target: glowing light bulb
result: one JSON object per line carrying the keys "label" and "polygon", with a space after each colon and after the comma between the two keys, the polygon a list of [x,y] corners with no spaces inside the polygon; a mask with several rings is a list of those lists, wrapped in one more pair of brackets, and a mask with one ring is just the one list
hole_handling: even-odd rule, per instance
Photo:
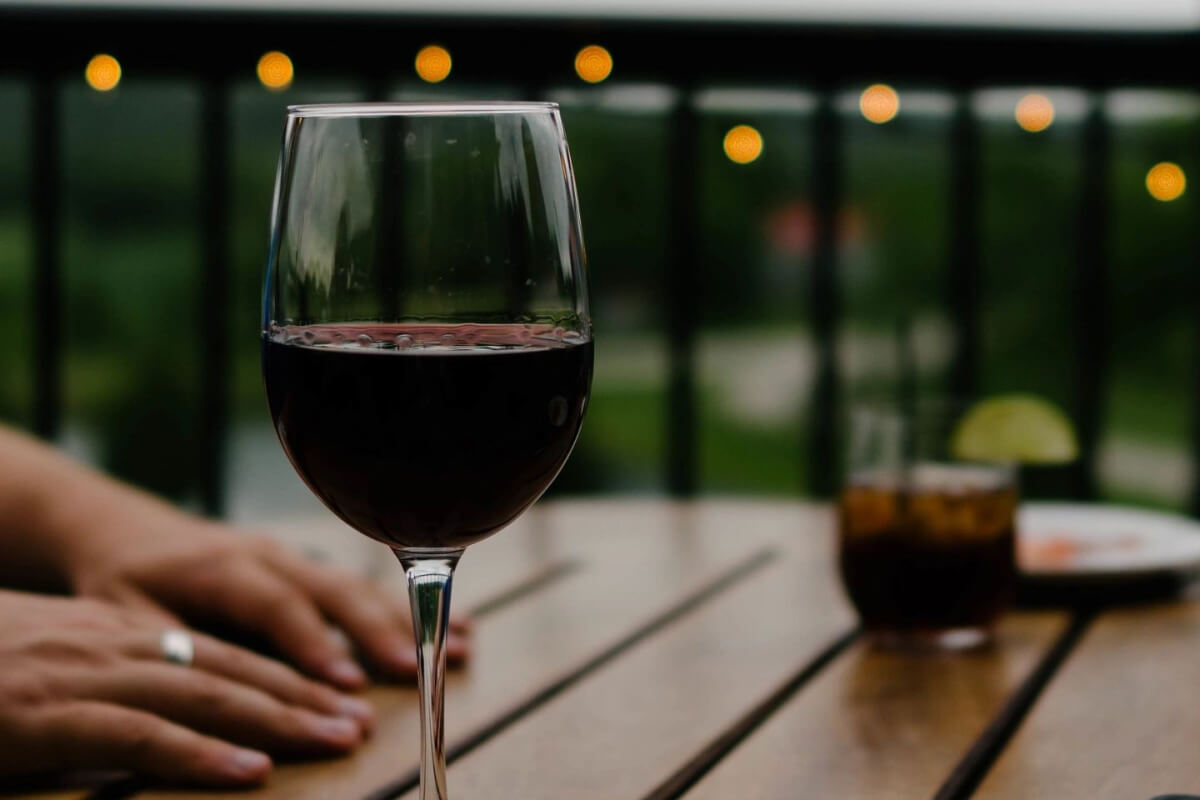
{"label": "glowing light bulb", "polygon": [[1023,97],[1018,103],[1015,109],[1014,116],[1019,126],[1026,131],[1035,133],[1043,131],[1051,125],[1055,116],[1055,110],[1052,102],[1042,94],[1030,94]]}
{"label": "glowing light bulb", "polygon": [[899,96],[895,89],[885,84],[875,84],[865,88],[860,96],[859,106],[861,113],[867,120],[877,124],[883,124],[889,122],[898,114],[900,107]]}
{"label": "glowing light bulb", "polygon": [[449,51],[443,47],[436,45],[430,45],[421,49],[418,53],[415,60],[415,69],[419,77],[430,83],[438,83],[444,80],[449,76],[452,66],[452,61]]}
{"label": "glowing light bulb", "polygon": [[1147,189],[1151,196],[1160,201],[1167,202],[1177,199],[1184,193],[1186,186],[1186,175],[1180,166],[1171,162],[1162,162],[1153,166],[1148,172],[1145,180]]}
{"label": "glowing light bulb", "polygon": [[581,49],[577,54],[575,60],[575,70],[580,78],[589,83],[599,83],[608,78],[613,68],[613,59],[608,50],[598,45],[590,45]]}
{"label": "glowing light bulb", "polygon": [[105,92],[112,90],[119,84],[122,74],[122,69],[116,58],[107,54],[96,54],[88,63],[85,69],[85,79],[91,88],[98,91]]}
{"label": "glowing light bulb", "polygon": [[759,158],[763,150],[763,139],[759,131],[748,125],[738,125],[728,131],[725,136],[723,145],[725,153],[729,159],[738,164],[748,164]]}
{"label": "glowing light bulb", "polygon": [[262,85],[273,91],[282,91],[290,86],[294,78],[294,69],[291,59],[284,53],[277,51],[271,51],[266,53],[259,59],[256,70],[257,75]]}

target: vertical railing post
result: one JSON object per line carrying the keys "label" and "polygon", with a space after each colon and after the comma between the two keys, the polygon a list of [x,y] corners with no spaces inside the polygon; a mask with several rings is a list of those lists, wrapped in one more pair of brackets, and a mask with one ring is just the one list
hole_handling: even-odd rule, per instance
{"label": "vertical railing post", "polygon": [[1110,214],[1110,135],[1103,92],[1095,92],[1090,99],[1091,106],[1083,126],[1083,157],[1075,279],[1074,324],[1077,373],[1075,382],[1074,413],[1080,448],[1079,458],[1072,467],[1071,492],[1076,499],[1093,500],[1097,497],[1097,446],[1103,419],[1105,386],[1109,353],[1109,283],[1108,237]]}
{"label": "vertical railing post", "polygon": [[33,251],[32,276],[34,307],[31,333],[34,376],[32,430],[43,439],[55,439],[60,432],[62,400],[62,307],[60,201],[62,152],[59,97],[57,77],[51,74],[37,75],[33,83],[31,183],[33,225]]}
{"label": "vertical railing post", "polygon": [[[1193,517],[1200,518],[1200,370],[1195,370],[1192,386],[1191,409],[1191,491],[1188,506],[1188,510]],[[1200,280],[1196,280],[1200,273],[1200,215],[1194,218],[1191,248],[1191,280],[1188,284],[1192,289],[1195,298],[1195,287],[1200,286]],[[1193,328],[1192,351],[1193,363],[1200,363],[1200,317]],[[1200,158],[1200,136],[1193,139],[1193,152]]]}
{"label": "vertical railing post", "polygon": [[[200,488],[203,508],[210,515],[220,515],[224,510],[224,478],[229,398],[230,353],[229,340],[231,320],[229,315],[230,297],[229,164],[229,96],[226,83],[222,78],[213,77],[204,82],[202,90],[200,153],[201,250],[202,254],[198,317],[200,329],[201,363]],[[238,330],[253,336],[254,321],[246,320],[238,324]]]}
{"label": "vertical railing post", "polygon": [[[406,228],[404,214],[405,197],[403,176],[406,168],[403,139],[406,132],[398,126],[403,120],[396,119],[395,124],[383,126],[379,133],[382,147],[380,155],[384,177],[378,188],[378,212],[382,223],[377,230],[375,279],[382,318],[386,321],[401,321],[405,307],[403,276]],[[385,102],[388,95],[386,79],[381,78],[370,87],[368,97],[372,102]]]}
{"label": "vertical railing post", "polygon": [[954,331],[954,342],[949,377],[949,387],[952,395],[959,399],[970,399],[979,389],[979,362],[981,357],[980,328],[982,268],[979,257],[980,217],[980,167],[979,124],[972,107],[972,94],[964,89],[957,93],[951,127],[948,236],[949,248],[947,269],[948,291],[947,301]]}
{"label": "vertical railing post", "polygon": [[671,123],[671,161],[669,167],[671,246],[661,291],[666,316],[668,343],[667,430],[667,489],[672,496],[685,497],[695,493],[697,481],[696,414],[694,344],[699,289],[696,284],[699,228],[696,217],[699,162],[697,120],[692,91],[681,88]]}
{"label": "vertical railing post", "polygon": [[813,117],[813,201],[815,220],[814,246],[809,287],[809,310],[815,347],[816,366],[814,388],[807,427],[809,439],[807,471],[809,492],[819,498],[829,498],[836,492],[840,479],[839,437],[838,433],[840,392],[837,358],[837,339],[840,304],[837,270],[838,220],[842,200],[843,158],[842,128],[832,87],[827,87],[820,92]]}

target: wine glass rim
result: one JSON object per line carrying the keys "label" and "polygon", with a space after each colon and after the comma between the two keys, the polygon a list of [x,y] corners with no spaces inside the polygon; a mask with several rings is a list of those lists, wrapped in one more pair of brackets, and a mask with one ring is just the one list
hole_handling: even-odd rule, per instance
{"label": "wine glass rim", "polygon": [[315,118],[412,116],[493,115],[557,111],[560,105],[555,102],[528,101],[423,101],[419,102],[367,102],[308,104],[289,105],[287,111],[289,118]]}

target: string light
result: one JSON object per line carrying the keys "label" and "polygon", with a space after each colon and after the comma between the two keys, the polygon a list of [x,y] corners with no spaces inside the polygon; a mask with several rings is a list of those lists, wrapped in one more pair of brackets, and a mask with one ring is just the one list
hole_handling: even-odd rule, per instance
{"label": "string light", "polygon": [[603,81],[609,77],[613,68],[613,59],[608,50],[598,45],[588,45],[578,52],[575,59],[575,70],[579,77],[586,82],[595,84]]}
{"label": "string light", "polygon": [[1184,193],[1186,186],[1186,175],[1180,166],[1171,162],[1162,162],[1153,166],[1147,173],[1145,182],[1147,189],[1151,196],[1160,201],[1167,202],[1177,199]]}
{"label": "string light", "polygon": [[259,59],[256,70],[259,81],[267,88],[273,91],[282,91],[290,86],[294,77],[294,69],[291,59],[284,53],[277,51],[271,51],[266,53]]}
{"label": "string light", "polygon": [[415,69],[419,77],[430,83],[438,83],[444,80],[449,76],[452,66],[452,61],[449,51],[443,47],[436,45],[430,45],[421,49],[418,53],[415,60]]}
{"label": "string light", "polygon": [[105,92],[112,90],[119,84],[122,74],[122,69],[116,58],[107,54],[96,54],[88,63],[85,69],[85,79],[91,88],[98,91]]}
{"label": "string light", "polygon": [[1026,131],[1034,133],[1043,131],[1051,125],[1055,116],[1054,106],[1050,99],[1040,94],[1030,94],[1023,97],[1018,103],[1015,109],[1014,116],[1019,126]]}
{"label": "string light", "polygon": [[861,113],[867,120],[877,124],[883,124],[892,120],[898,113],[900,106],[899,96],[895,89],[885,84],[875,84],[864,89],[860,97],[859,105]]}
{"label": "string light", "polygon": [[759,158],[763,150],[763,139],[759,131],[748,125],[738,125],[728,131],[725,135],[723,145],[725,153],[729,159],[738,164],[748,164]]}

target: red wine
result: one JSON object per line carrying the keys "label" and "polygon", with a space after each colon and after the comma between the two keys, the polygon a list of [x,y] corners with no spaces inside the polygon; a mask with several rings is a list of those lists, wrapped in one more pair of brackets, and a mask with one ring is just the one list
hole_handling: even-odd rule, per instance
{"label": "red wine", "polygon": [[593,343],[559,329],[525,325],[394,325],[278,327],[263,343],[263,367],[270,410],[286,455],[313,492],[338,516],[359,531],[391,546],[409,548],[462,548],[495,532],[516,518],[545,491],[564,464],[578,436],[589,393],[593,360]]}

